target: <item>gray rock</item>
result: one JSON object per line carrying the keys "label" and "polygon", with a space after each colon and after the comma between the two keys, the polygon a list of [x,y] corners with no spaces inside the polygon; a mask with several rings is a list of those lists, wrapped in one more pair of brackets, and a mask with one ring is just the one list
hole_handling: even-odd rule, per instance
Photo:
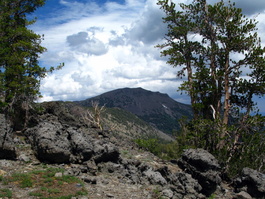
{"label": "gray rock", "polygon": [[170,199],[173,198],[174,193],[173,192],[173,191],[169,189],[166,189],[162,191],[162,196],[166,197]]}
{"label": "gray rock", "polygon": [[60,123],[55,120],[53,121],[46,121],[41,123],[37,126],[33,128],[27,130],[25,133],[29,139],[34,150],[36,154],[36,156],[40,161],[52,163],[66,163],[70,162],[71,153],[70,150],[71,149],[71,145],[68,139],[68,134],[64,131],[63,127]]}
{"label": "gray rock", "polygon": [[[38,159],[43,162],[54,163],[80,163],[84,162],[89,161],[92,157],[96,164],[103,162],[116,162],[119,160],[120,154],[117,147],[112,144],[111,143],[93,139],[88,132],[84,133],[80,127],[76,126],[70,126],[62,122],[57,116],[48,113],[41,116],[38,120],[38,124],[32,128],[28,129],[25,133]],[[64,118],[64,122],[67,120]]]}
{"label": "gray rock", "polygon": [[117,147],[110,143],[102,143],[102,141],[98,141],[94,143],[94,151],[95,155],[94,156],[94,160],[96,164],[103,162],[118,162],[120,155],[120,153]]}
{"label": "gray rock", "polygon": [[30,157],[25,154],[21,154],[18,156],[18,160],[26,162],[29,162],[31,160]]}
{"label": "gray rock", "polygon": [[192,177],[196,179],[200,184],[202,187],[202,193],[208,196],[212,194],[216,189],[217,187],[221,182],[221,174],[220,170],[221,168],[218,162],[214,156],[205,150],[203,149],[189,149],[185,150],[178,162],[179,167],[183,169],[186,172],[192,175]]}
{"label": "gray rock", "polygon": [[90,173],[90,174],[95,176],[96,175],[97,175],[98,168],[94,161],[87,161],[86,164],[88,173]]}
{"label": "gray rock", "polygon": [[67,175],[80,176],[87,172],[86,167],[84,165],[76,164],[71,164],[71,166],[67,168],[63,174],[63,175]]}
{"label": "gray rock", "polygon": [[236,194],[233,198],[234,199],[252,199],[252,197],[247,193],[243,191],[241,191],[241,192]]}
{"label": "gray rock", "polygon": [[197,168],[196,169],[202,172],[209,171],[207,170],[212,170],[219,171],[221,168],[216,158],[211,154],[207,151],[203,149],[188,149],[183,151],[185,152],[182,154],[182,158],[178,161],[178,165],[180,161],[183,160],[193,166]]}
{"label": "gray rock", "polygon": [[69,136],[68,139],[70,143],[71,147],[71,151],[75,157],[75,161],[74,159],[73,161],[81,162],[89,160],[92,157],[93,153],[93,144],[91,141],[92,139],[79,130],[72,127],[71,127],[67,129],[68,135]]}
{"label": "gray rock", "polygon": [[248,193],[253,197],[261,198],[265,198],[265,174],[259,172],[255,170],[248,168],[244,168],[240,177],[234,180],[234,185],[237,192],[244,191]]}
{"label": "gray rock", "polygon": [[85,182],[91,184],[97,184],[97,179],[95,177],[87,176],[81,176],[81,179]]}
{"label": "gray rock", "polygon": [[202,188],[200,184],[199,184],[197,180],[193,179],[191,175],[186,173],[181,172],[177,172],[172,179],[172,181],[171,183],[175,186],[175,190],[176,192],[184,195],[192,194],[195,196],[199,193],[201,192]]}
{"label": "gray rock", "polygon": [[57,172],[59,173],[55,173],[54,177],[58,177],[59,179],[59,177],[63,177],[63,173],[61,172]]}
{"label": "gray rock", "polygon": [[116,197],[112,194],[108,193],[105,195],[109,198],[113,198]]}
{"label": "gray rock", "polygon": [[195,189],[198,191],[202,190],[201,189],[201,187],[196,180],[193,179],[190,174],[186,174],[182,172],[174,174],[172,174],[169,170],[167,166],[160,168],[156,171],[160,172],[163,177],[167,180],[168,184],[174,185],[170,188],[177,194],[173,195],[178,197],[176,198],[179,198],[181,194],[183,196],[188,194],[189,193],[196,193]]}
{"label": "gray rock", "polygon": [[13,141],[13,135],[10,123],[7,121],[4,115],[5,114],[0,114],[0,159],[10,159],[12,160],[16,159],[17,155],[16,149],[15,145]]}
{"label": "gray rock", "polygon": [[152,169],[149,169],[143,173],[144,175],[148,177],[149,181],[153,184],[155,184],[166,185],[167,183],[167,181],[165,180],[161,174],[161,173],[153,171]]}
{"label": "gray rock", "polygon": [[70,198],[72,199],[88,199],[88,197],[86,196],[79,196],[75,197]]}

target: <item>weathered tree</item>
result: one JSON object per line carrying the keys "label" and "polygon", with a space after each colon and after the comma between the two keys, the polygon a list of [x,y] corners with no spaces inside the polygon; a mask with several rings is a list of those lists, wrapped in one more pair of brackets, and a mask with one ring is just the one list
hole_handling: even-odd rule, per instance
{"label": "weathered tree", "polygon": [[[1,97],[2,105],[12,119],[17,118],[22,121],[24,117],[20,115],[22,108],[24,113],[26,113],[30,103],[35,99],[40,96],[39,88],[40,86],[40,80],[46,76],[47,72],[52,71],[54,68],[47,69],[40,66],[38,60],[41,53],[45,52],[45,48],[41,46],[42,36],[38,35],[27,27],[35,22],[35,20],[28,20],[27,16],[32,13],[38,8],[44,5],[45,0],[0,0],[0,57]],[[14,124],[17,124],[17,121],[13,121]]]}
{"label": "weathered tree", "polygon": [[194,120],[188,123],[182,130],[182,135],[187,145],[194,147],[204,148],[212,152],[226,164],[226,169],[229,169],[229,161],[234,164],[231,168],[241,168],[242,164],[237,160],[247,158],[243,165],[252,166],[253,164],[256,169],[264,168],[264,146],[264,133],[265,117],[259,115],[257,110],[256,115],[252,115],[256,105],[253,99],[254,96],[263,96],[265,92],[265,61],[264,57],[265,49],[261,45],[261,41],[257,34],[257,22],[253,19],[249,19],[242,14],[242,10],[229,1],[225,2],[222,0],[214,4],[207,4],[207,0],[195,0],[190,4],[179,4],[179,8],[176,8],[176,4],[169,0],[159,0],[158,4],[165,13],[164,21],[167,25],[168,31],[165,37],[165,42],[157,47],[162,48],[161,55],[168,57],[168,63],[174,67],[179,67],[178,76],[182,78],[187,77],[179,89],[186,92],[190,96],[192,105],[194,112]]}
{"label": "weathered tree", "polygon": [[255,104],[252,96],[257,95],[262,96],[265,92],[265,64],[264,55],[265,49],[261,47],[261,43],[256,32],[256,28],[257,22],[253,19],[249,19],[244,16],[240,8],[236,8],[234,3],[221,1],[212,5],[206,3],[206,0],[194,0],[192,4],[179,4],[181,12],[176,10],[176,4],[167,0],[160,0],[158,3],[164,11],[166,15],[163,19],[168,26],[168,32],[165,36],[166,42],[158,47],[162,48],[161,55],[170,57],[167,62],[175,67],[180,67],[178,76],[183,77],[187,74],[187,79],[179,89],[187,92],[191,98],[191,102],[194,112],[195,118],[202,118],[207,119],[214,118],[220,120],[223,125],[228,125],[230,116],[232,111],[237,108],[245,109],[245,118],[249,115]]}

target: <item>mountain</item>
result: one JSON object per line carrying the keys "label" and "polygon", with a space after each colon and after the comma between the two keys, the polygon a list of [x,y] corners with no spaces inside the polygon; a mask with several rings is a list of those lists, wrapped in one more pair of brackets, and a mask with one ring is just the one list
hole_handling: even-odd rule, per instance
{"label": "mountain", "polygon": [[101,107],[104,105],[109,108],[116,107],[126,110],[136,115],[140,118],[149,123],[160,130],[166,133],[171,134],[173,130],[176,130],[180,128],[178,121],[181,117],[185,116],[188,118],[192,118],[192,110],[190,105],[183,104],[176,101],[171,98],[166,94],[163,94],[159,92],[154,92],[146,90],[142,88],[124,88],[120,89],[114,90],[86,100],[77,102],[78,104],[83,106],[90,107],[92,102],[93,101],[97,101]]}
{"label": "mountain", "polygon": [[110,129],[114,133],[121,135],[126,139],[131,140],[139,138],[149,139],[150,138],[156,138],[160,140],[169,141],[175,141],[172,137],[156,128],[149,123],[141,119],[137,116],[128,111],[125,110],[120,108],[115,107],[113,108],[106,108],[102,114],[102,118],[104,125],[105,129]]}

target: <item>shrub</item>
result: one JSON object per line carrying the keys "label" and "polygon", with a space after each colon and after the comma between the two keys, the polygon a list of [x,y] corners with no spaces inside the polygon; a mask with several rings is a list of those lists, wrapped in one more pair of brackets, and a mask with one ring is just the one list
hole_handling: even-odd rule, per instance
{"label": "shrub", "polygon": [[[223,172],[227,173],[231,177],[232,177],[239,173],[245,166],[263,172],[265,171],[265,136],[264,127],[265,117],[258,115],[249,117],[245,120],[240,120],[236,123],[232,124],[225,128],[221,126],[217,121],[201,119],[184,122],[186,121],[181,121],[182,129],[179,133],[176,139],[180,150],[187,148],[202,148],[213,154],[219,161],[224,168]],[[219,135],[225,131],[226,135],[221,139]],[[218,145],[221,141],[224,145],[221,149]],[[176,152],[180,154],[180,151]]]}

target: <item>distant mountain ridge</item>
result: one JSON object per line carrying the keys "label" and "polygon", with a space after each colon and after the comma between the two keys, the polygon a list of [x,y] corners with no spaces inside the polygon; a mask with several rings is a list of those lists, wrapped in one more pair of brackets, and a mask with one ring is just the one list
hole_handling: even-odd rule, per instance
{"label": "distant mountain ridge", "polygon": [[183,116],[190,118],[192,117],[192,111],[191,106],[176,101],[171,98],[166,94],[163,94],[159,92],[154,92],[146,90],[142,88],[123,88],[121,89],[113,90],[92,98],[85,100],[77,102],[78,104],[83,106],[90,107],[92,101],[97,101],[101,106],[105,105],[105,106],[110,108],[114,107],[118,107],[128,111],[138,116],[138,117],[151,124],[160,130],[166,133],[171,134],[173,130],[179,129],[179,125],[178,120]]}

